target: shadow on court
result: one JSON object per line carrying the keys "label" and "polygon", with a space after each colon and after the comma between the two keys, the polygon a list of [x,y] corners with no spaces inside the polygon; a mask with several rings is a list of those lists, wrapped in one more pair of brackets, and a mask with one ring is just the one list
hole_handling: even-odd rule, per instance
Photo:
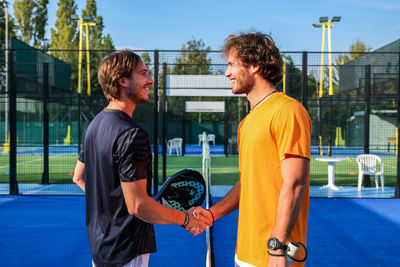
{"label": "shadow on court", "polygon": [[[310,211],[308,233],[308,243],[309,257],[305,266],[400,266],[400,260],[396,255],[400,248],[400,200],[396,199],[329,199],[311,198],[310,203]],[[0,196],[0,252],[1,266],[91,266],[91,259],[85,226],[84,197],[80,196],[16,196]],[[178,226],[164,226],[156,225],[156,232],[158,252],[150,256],[150,266],[205,266],[206,248],[205,234],[193,237]],[[237,221],[237,211],[217,221],[213,233],[216,266],[233,266]]]}

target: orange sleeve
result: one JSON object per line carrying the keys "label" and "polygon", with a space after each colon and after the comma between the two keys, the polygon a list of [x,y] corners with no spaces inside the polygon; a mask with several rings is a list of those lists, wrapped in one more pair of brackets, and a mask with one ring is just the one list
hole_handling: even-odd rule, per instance
{"label": "orange sleeve", "polygon": [[310,159],[312,125],[310,117],[302,104],[297,101],[291,101],[284,106],[279,112],[273,123],[273,129],[278,147],[280,161],[284,159],[289,155],[293,155],[303,157]]}

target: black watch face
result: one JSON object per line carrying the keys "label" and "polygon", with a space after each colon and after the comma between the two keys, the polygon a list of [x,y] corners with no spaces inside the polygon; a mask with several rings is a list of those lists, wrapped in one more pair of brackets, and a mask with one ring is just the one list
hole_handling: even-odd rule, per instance
{"label": "black watch face", "polygon": [[270,238],[268,241],[268,248],[274,250],[276,248],[277,244],[276,240],[277,241],[275,238]]}

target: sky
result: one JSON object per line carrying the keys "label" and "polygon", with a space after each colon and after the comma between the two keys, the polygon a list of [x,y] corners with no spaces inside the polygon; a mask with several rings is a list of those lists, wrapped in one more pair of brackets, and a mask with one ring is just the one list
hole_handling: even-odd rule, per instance
{"label": "sky", "polygon": [[[152,50],[152,49],[169,50],[179,50],[185,42],[194,38],[203,40],[206,46],[210,46],[212,50],[219,50],[228,35],[255,30],[270,34],[281,51],[321,51],[322,29],[313,27],[312,23],[319,23],[319,17],[326,16],[330,18],[334,16],[342,16],[341,21],[332,27],[332,51],[348,51],[350,45],[357,39],[363,41],[374,50],[390,43],[400,38],[400,0],[327,0],[323,1],[307,0],[204,0],[200,1],[156,0],[139,1],[133,0],[97,0],[98,15],[103,16],[105,28],[103,33],[110,34],[117,49],[124,48]],[[58,1],[50,0],[48,15],[47,38],[50,39],[50,28],[54,27],[58,5]],[[79,16],[87,0],[76,0]],[[9,1],[12,14],[12,5],[13,1]]]}

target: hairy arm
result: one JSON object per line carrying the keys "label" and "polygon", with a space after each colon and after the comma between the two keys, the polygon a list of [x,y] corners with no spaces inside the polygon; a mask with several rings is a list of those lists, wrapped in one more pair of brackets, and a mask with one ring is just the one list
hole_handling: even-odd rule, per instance
{"label": "hairy arm", "polygon": [[283,181],[283,185],[279,197],[277,209],[277,214],[275,224],[271,235],[284,243],[287,242],[293,229],[299,215],[303,198],[304,191],[307,184],[307,179],[310,167],[310,163],[308,159],[296,156],[291,156],[281,161],[281,166]]}
{"label": "hairy arm", "polygon": [[78,160],[75,167],[73,178],[73,182],[78,186],[85,192],[85,185],[84,172],[84,168],[85,164],[82,162]]}
{"label": "hairy arm", "polygon": [[[228,214],[237,209],[238,209],[239,205],[240,189],[241,188],[240,179],[227,194],[226,194],[224,198],[223,198],[210,208],[211,211],[213,215],[213,217],[210,212],[200,207],[197,207],[194,213],[195,213],[196,217],[206,217],[211,220],[211,221],[216,220]],[[203,216],[198,216],[201,215]]]}

